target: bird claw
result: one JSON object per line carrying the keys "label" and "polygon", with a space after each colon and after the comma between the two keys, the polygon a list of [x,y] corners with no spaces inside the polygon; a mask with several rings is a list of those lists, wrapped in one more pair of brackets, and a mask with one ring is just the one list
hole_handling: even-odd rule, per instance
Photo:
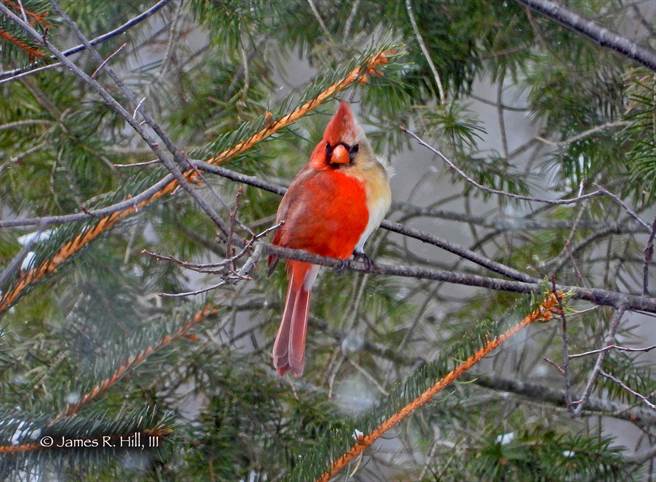
{"label": "bird claw", "polygon": [[367,270],[370,270],[375,267],[375,263],[374,262],[365,252],[361,251],[354,251],[353,255],[354,259],[363,261],[365,265]]}
{"label": "bird claw", "polygon": [[344,272],[348,266],[349,264],[349,260],[341,260],[335,267],[334,269],[336,273],[340,274]]}

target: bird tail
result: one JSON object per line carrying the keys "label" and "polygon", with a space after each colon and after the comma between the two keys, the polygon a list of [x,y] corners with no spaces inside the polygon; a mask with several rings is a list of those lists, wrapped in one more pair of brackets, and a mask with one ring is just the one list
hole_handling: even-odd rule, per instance
{"label": "bird tail", "polygon": [[319,268],[309,263],[298,261],[288,261],[287,268],[289,281],[284,310],[282,320],[273,347],[273,364],[280,376],[289,371],[296,377],[300,377],[303,373],[304,365],[305,345],[311,293],[312,286],[316,278]]}

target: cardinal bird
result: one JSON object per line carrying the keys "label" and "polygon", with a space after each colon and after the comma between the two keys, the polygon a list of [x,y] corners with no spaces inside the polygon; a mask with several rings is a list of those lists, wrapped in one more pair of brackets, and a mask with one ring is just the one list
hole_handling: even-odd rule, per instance
{"label": "cardinal bird", "polygon": [[[355,254],[366,257],[363,250],[365,242],[382,221],[392,203],[388,172],[376,158],[366,137],[347,103],[342,101],[327,126],[321,140],[314,149],[307,164],[296,176],[282,200],[277,211],[277,222],[284,222],[274,235],[273,244],[288,248],[301,249],[314,254],[346,260]],[[303,374],[305,346],[311,291],[319,270],[319,265],[289,259],[286,263],[288,279],[288,286],[282,319],[273,347],[273,364],[280,376],[289,371],[297,378]],[[269,265],[275,265],[276,256],[269,258]]]}

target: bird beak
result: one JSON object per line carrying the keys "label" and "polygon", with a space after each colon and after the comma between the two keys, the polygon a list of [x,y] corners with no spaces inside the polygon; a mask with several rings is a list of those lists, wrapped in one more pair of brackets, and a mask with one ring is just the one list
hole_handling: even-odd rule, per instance
{"label": "bird beak", "polygon": [[334,164],[347,164],[350,162],[350,158],[348,150],[343,145],[339,144],[333,149],[329,163]]}

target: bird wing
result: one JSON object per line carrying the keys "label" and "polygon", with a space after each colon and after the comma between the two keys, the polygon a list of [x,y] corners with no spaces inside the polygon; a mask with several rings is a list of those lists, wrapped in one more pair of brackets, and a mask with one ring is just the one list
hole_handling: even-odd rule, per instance
{"label": "bird wing", "polygon": [[278,222],[284,220],[283,226],[277,230],[273,243],[281,246],[309,251],[316,254],[344,259],[349,257],[367,225],[369,217],[364,186],[361,181],[336,169],[318,170],[306,167],[291,184],[279,207],[277,218]]}

